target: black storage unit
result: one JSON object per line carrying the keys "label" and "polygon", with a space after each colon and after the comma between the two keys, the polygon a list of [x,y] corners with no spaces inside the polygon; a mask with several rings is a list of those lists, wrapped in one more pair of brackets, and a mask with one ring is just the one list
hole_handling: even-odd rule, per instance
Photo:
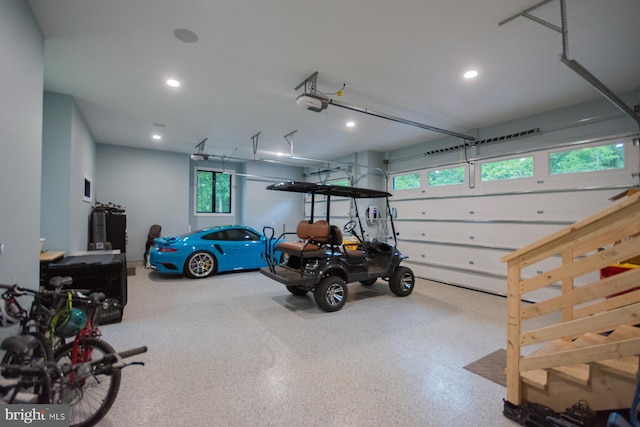
{"label": "black storage unit", "polygon": [[84,255],[67,257],[56,263],[52,263],[47,266],[45,283],[47,287],[51,277],[58,276],[69,276],[73,278],[73,283],[69,288],[80,289],[87,289],[93,292],[102,292],[109,298],[115,300],[107,310],[103,310],[99,323],[110,323],[121,320],[124,307],[127,302],[127,283],[126,256],[122,254],[88,254]]}
{"label": "black storage unit", "polygon": [[122,253],[126,253],[126,215],[120,211],[116,212],[100,207],[96,207],[93,211],[90,217],[89,238],[89,243],[97,247],[97,244],[109,242],[111,245],[110,249],[119,249]]}
{"label": "black storage unit", "polygon": [[126,253],[126,214],[107,214],[105,218],[106,220],[106,241],[111,243],[112,249],[119,249],[122,253]]}

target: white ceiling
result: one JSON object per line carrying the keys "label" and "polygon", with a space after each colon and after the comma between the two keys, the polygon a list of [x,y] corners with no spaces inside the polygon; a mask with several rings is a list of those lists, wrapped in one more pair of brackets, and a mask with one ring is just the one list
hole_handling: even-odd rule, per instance
{"label": "white ceiling", "polygon": [[[207,137],[207,153],[253,159],[252,136],[260,132],[256,158],[269,158],[274,152],[291,152],[284,136],[293,131],[294,156],[328,159],[363,150],[383,151],[440,138],[437,133],[332,106],[318,114],[297,108],[295,87],[318,70],[317,89],[328,94],[346,85],[342,96],[330,95],[337,101],[448,130],[463,133],[509,120],[601,97],[596,91],[559,60],[562,49],[562,35],[523,16],[499,27],[497,23],[536,4],[540,0],[260,0],[28,0],[45,36],[45,90],[72,95],[97,142],[102,143],[192,153],[196,144]],[[567,0],[569,54],[617,94],[640,87],[640,0]],[[556,25],[561,26],[560,0],[554,0],[531,13]],[[199,35],[197,43],[185,43],[174,36],[175,29],[188,29]],[[475,80],[463,80],[462,73],[473,68],[480,73]],[[168,87],[164,81],[172,76],[183,83],[178,89]],[[153,132],[163,134],[160,142],[150,140]],[[345,128],[347,119],[357,122],[355,128]]]}

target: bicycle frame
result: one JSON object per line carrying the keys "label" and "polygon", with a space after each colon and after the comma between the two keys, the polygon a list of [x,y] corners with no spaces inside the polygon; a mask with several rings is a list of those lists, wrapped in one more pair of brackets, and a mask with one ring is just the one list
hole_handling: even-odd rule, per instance
{"label": "bicycle frame", "polygon": [[[75,366],[79,363],[84,363],[89,361],[92,355],[92,349],[89,347],[81,347],[81,340],[88,338],[100,338],[102,334],[98,326],[93,323],[98,306],[87,309],[87,321],[85,325],[74,338],[72,350],[70,357],[72,366]],[[69,378],[71,383],[73,383],[75,379],[75,373],[71,371]]]}

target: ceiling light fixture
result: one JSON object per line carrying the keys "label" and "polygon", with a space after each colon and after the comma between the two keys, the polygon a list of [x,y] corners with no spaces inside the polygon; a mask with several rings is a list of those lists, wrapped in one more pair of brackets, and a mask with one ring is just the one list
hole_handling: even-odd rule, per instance
{"label": "ceiling light fixture", "polygon": [[472,79],[476,77],[477,77],[478,73],[476,70],[470,70],[466,72],[465,71],[464,75],[463,75],[465,79]]}
{"label": "ceiling light fixture", "polygon": [[180,86],[180,82],[178,80],[172,79],[168,79],[166,82],[166,84],[172,87],[178,87]]}
{"label": "ceiling light fixture", "polygon": [[346,126],[352,128],[350,127],[355,127],[355,122],[351,121],[350,121],[346,123]]}
{"label": "ceiling light fixture", "polygon": [[159,134],[153,134],[152,137],[153,140],[161,140],[162,138],[163,137]]}

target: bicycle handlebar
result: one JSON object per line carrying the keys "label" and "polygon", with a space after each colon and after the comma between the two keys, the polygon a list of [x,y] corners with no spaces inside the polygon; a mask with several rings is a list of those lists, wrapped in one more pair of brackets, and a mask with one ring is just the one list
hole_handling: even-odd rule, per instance
{"label": "bicycle handlebar", "polygon": [[140,346],[142,347],[135,348],[117,353],[117,355],[118,353],[122,359],[134,356],[139,354],[146,353],[148,349],[147,346]]}
{"label": "bicycle handlebar", "polygon": [[144,365],[143,362],[124,363],[123,359],[147,352],[147,345],[119,352],[106,354],[102,358],[72,365],[66,363],[60,366],[61,370],[65,375],[71,372],[84,372],[95,367],[99,372],[106,371],[113,369],[121,369],[132,364],[137,364]]}

